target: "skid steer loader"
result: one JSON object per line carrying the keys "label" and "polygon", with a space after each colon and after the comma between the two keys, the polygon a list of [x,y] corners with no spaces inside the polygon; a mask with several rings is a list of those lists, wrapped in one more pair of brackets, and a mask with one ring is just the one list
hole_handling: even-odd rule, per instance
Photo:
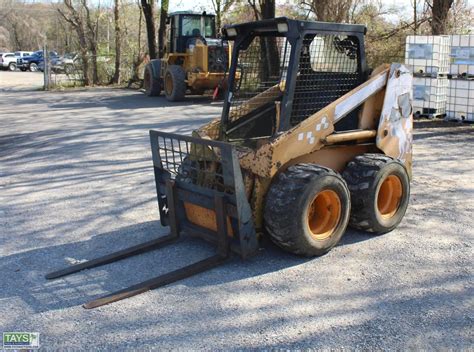
{"label": "skid steer loader", "polygon": [[400,223],[408,206],[412,161],[412,144],[411,73],[401,64],[383,65],[371,71],[367,68],[364,49],[365,26],[291,20],[284,17],[224,27],[224,37],[235,42],[232,54],[228,87],[221,117],[194,131],[192,137],[151,130],[150,137],[161,224],[170,228],[170,235],[50,274],[47,278],[54,278],[108,263],[173,242],[184,233],[202,238],[216,245],[216,255],[196,263],[87,303],[85,308],[93,308],[177,281],[221,264],[234,253],[246,259],[258,250],[260,236],[268,236],[280,247],[297,255],[316,256],[326,253],[338,243],[348,226],[380,235],[392,230]]}
{"label": "skid steer loader", "polygon": [[229,49],[228,42],[217,38],[215,23],[215,15],[185,11],[171,13],[167,18],[165,54],[163,58],[152,60],[146,65],[144,75],[144,83],[145,93],[149,96],[159,96],[163,90],[166,98],[170,101],[178,101],[183,99],[188,89],[193,94],[202,95],[207,90],[226,85],[226,72],[228,68],[228,55]]}

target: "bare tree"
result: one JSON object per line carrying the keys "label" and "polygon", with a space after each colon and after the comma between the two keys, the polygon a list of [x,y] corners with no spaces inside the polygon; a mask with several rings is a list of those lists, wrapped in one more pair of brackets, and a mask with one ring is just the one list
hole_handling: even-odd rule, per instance
{"label": "bare tree", "polygon": [[262,19],[261,14],[261,12],[258,5],[260,5],[259,4],[258,0],[247,0],[249,5],[250,5],[253,11],[254,15],[254,19],[256,20],[260,20]]}
{"label": "bare tree", "polygon": [[413,10],[413,32],[416,36],[417,33],[418,27],[417,17],[417,13],[418,9],[417,10],[419,0],[411,0],[411,2]]}
{"label": "bare tree", "polygon": [[141,37],[142,32],[143,12],[140,4],[140,0],[137,0],[139,9],[138,29],[137,44],[137,50],[134,55],[132,65],[133,69],[132,72],[132,76],[129,83],[129,87],[133,82],[136,82],[140,80],[139,75],[140,66],[141,66],[145,59],[145,54],[142,50],[142,35]]}
{"label": "bare tree", "polygon": [[120,68],[121,60],[121,35],[120,20],[119,15],[120,17],[119,0],[114,0],[114,15],[115,37],[115,68],[114,75],[111,80],[111,83],[120,84],[121,78],[121,72]]}
{"label": "bare tree", "polygon": [[43,28],[43,23],[52,21],[51,14],[42,5],[38,4],[27,5],[18,1],[0,1],[0,24],[7,29],[8,33],[7,37],[10,44],[9,50],[24,50],[37,49],[45,42],[46,38]]}
{"label": "bare tree", "polygon": [[97,15],[94,21],[92,18],[91,12],[86,0],[81,0],[82,6],[85,12],[85,16],[87,28],[86,32],[90,51],[91,55],[92,67],[92,80],[93,84],[99,84],[98,67],[97,61],[98,57],[98,33],[99,19],[99,15]]}
{"label": "bare tree", "polygon": [[351,11],[361,0],[302,0],[301,4],[309,9],[315,16],[317,21],[334,22],[341,23],[346,22],[350,22]]}
{"label": "bare tree", "polygon": [[[262,37],[260,40],[260,58],[262,65],[262,78],[261,76],[262,81],[267,81],[269,77],[273,76],[274,77],[279,75],[280,64],[278,47],[276,37],[270,37]],[[256,20],[270,19],[275,17],[275,0],[247,0],[253,11]]]}
{"label": "bare tree", "polygon": [[5,20],[9,15],[9,14],[13,12],[15,7],[12,0],[0,0],[0,23],[3,23]]}
{"label": "bare tree", "polygon": [[216,17],[216,27],[218,31],[221,29],[222,25],[222,17],[223,13],[226,13],[230,8],[236,1],[237,0],[212,0],[212,3],[213,7]]}
{"label": "bare tree", "polygon": [[80,49],[82,61],[82,66],[84,81],[84,83],[87,87],[91,82],[89,74],[89,65],[88,48],[89,46],[87,42],[85,25],[83,15],[80,10],[75,8],[71,0],[63,0],[64,6],[64,10],[59,7],[57,9],[59,13],[64,19],[64,20],[70,24],[77,34],[79,42]]}
{"label": "bare tree", "polygon": [[0,27],[0,49],[1,51],[5,51],[9,49],[10,45],[10,38],[8,30],[1,26]]}
{"label": "bare tree", "polygon": [[469,0],[455,0],[450,10],[449,23],[449,27],[448,29],[449,33],[467,33],[472,32],[472,20],[474,17],[474,6],[469,4]]}
{"label": "bare tree", "polygon": [[158,34],[158,38],[159,58],[162,58],[164,55],[165,41],[166,19],[168,16],[169,0],[161,0],[160,19],[159,29]]}
{"label": "bare tree", "polygon": [[145,19],[148,42],[148,48],[150,59],[154,59],[157,57],[156,42],[156,31],[154,19],[155,4],[155,0],[141,0],[141,5]]}
{"label": "bare tree", "polygon": [[450,8],[452,7],[454,0],[432,0],[432,2],[427,0],[427,4],[431,11],[431,20],[430,22],[432,35],[436,35],[447,34],[448,17]]}

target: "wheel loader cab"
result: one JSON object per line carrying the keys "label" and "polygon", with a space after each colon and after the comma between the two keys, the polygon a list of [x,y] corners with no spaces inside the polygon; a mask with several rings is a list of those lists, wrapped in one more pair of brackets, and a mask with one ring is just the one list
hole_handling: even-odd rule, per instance
{"label": "wheel loader cab", "polygon": [[[364,82],[368,77],[364,48],[364,39],[365,27],[360,25],[344,25],[329,23],[294,21],[281,18],[278,19],[224,27],[224,38],[235,42],[229,74],[229,89],[222,115],[221,124],[223,140],[241,142],[246,140],[252,144],[251,139],[268,138],[291,128]],[[358,111],[353,111],[349,116],[335,126],[336,131],[358,129]]]}
{"label": "wheel loader cab", "polygon": [[178,12],[174,12],[169,15],[167,19],[166,41],[168,46],[167,51],[173,53],[186,53],[187,50],[199,40],[206,43],[206,39],[216,39],[217,37],[215,22],[215,15],[205,14],[207,13]]}

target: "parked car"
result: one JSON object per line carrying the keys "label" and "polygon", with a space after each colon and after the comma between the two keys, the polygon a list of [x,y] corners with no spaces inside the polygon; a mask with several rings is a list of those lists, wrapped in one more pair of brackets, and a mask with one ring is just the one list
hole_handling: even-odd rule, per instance
{"label": "parked car", "polygon": [[17,59],[12,51],[8,53],[3,53],[1,57],[0,58],[0,68],[3,69],[7,69],[11,71],[15,71],[17,67],[17,63],[16,65]]}
{"label": "parked car", "polygon": [[33,52],[25,51],[19,51],[12,53],[14,52],[2,53],[0,56],[0,68],[5,69],[7,69],[11,71],[15,71],[17,67],[17,60],[22,57],[31,55],[32,53]]}
{"label": "parked car", "polygon": [[[66,55],[52,57],[50,60],[51,65],[50,67],[52,72],[57,73],[63,72],[67,74],[71,73],[75,70],[79,63],[79,56],[75,54],[64,54]],[[44,72],[44,60],[39,62],[38,67],[38,71]]]}
{"label": "parked car", "polygon": [[[43,55],[43,51],[40,50],[33,53],[32,55],[17,59],[17,66],[23,71],[29,70],[33,72],[37,71],[38,69],[38,65],[44,60]],[[50,51],[49,55],[51,59],[57,57],[57,53],[54,51]]]}
{"label": "parked car", "polygon": [[53,71],[56,72],[63,72],[67,74],[69,74],[75,71],[79,68],[80,64],[80,57],[78,54],[74,53],[70,53],[68,54],[64,54],[66,55],[51,60],[51,66]]}

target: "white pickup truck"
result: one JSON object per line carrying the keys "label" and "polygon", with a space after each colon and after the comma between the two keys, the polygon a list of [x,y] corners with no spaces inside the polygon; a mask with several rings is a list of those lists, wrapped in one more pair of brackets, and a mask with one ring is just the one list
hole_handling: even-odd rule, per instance
{"label": "white pickup truck", "polygon": [[7,69],[11,71],[15,71],[17,67],[17,59],[22,57],[31,55],[31,52],[22,51],[18,51],[16,52],[10,52],[4,53],[0,55],[0,68],[3,69]]}

